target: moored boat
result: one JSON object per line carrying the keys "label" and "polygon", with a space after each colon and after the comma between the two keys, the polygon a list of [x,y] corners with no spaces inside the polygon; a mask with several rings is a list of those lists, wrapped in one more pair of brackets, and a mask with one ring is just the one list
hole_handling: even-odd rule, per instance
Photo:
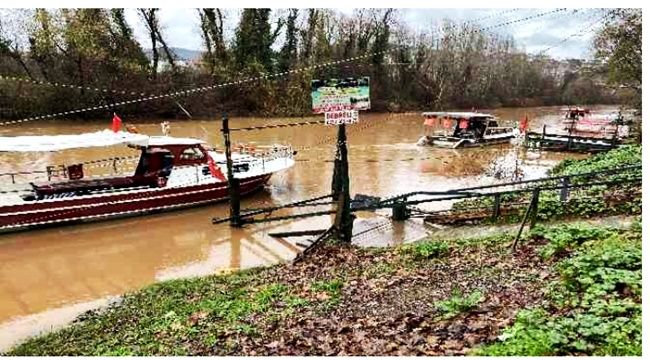
{"label": "moored boat", "polygon": [[564,118],[562,122],[565,125],[564,130],[571,134],[578,135],[585,137],[602,138],[624,138],[629,136],[629,126],[625,125],[622,116],[617,113],[596,113],[584,108],[577,107],[573,108],[564,109]]}
{"label": "moored boat", "polygon": [[428,145],[449,148],[470,147],[504,143],[508,143],[519,134],[518,129],[511,127],[503,126],[499,126],[497,119],[492,115],[483,113],[471,112],[425,112],[421,114],[424,116],[425,135],[420,138],[417,143],[419,145]]}
{"label": "moored boat", "polygon": [[[202,140],[164,136],[151,136],[126,132],[98,131],[100,132],[72,135],[0,137],[0,152],[45,152],[92,147],[128,146],[140,152],[137,165],[131,173],[113,174],[109,176],[86,176],[83,163],[49,168],[45,171],[48,181],[33,181],[17,184],[12,181],[0,188],[0,232],[11,231],[42,226],[139,215],[202,205],[225,200],[228,196],[228,182],[226,178],[226,158],[224,153],[208,148]],[[234,177],[239,181],[241,196],[262,188],[274,173],[290,168],[294,165],[293,150],[286,146],[272,146],[263,150],[244,147],[232,154]]]}

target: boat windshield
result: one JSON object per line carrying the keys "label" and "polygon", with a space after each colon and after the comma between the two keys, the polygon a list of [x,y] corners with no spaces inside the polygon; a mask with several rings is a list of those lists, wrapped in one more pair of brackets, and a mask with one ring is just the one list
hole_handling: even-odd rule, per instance
{"label": "boat windshield", "polygon": [[468,120],[464,119],[459,120],[456,127],[454,132],[453,137],[464,138],[480,138],[484,133],[487,126],[485,119],[479,118],[472,118]]}

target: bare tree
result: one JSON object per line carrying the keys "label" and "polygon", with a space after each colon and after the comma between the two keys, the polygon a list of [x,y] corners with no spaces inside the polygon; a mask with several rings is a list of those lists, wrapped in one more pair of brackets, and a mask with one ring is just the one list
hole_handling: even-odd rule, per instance
{"label": "bare tree", "polygon": [[175,56],[171,51],[162,35],[158,15],[158,8],[140,8],[138,11],[148,30],[152,46],[152,65],[151,76],[156,79],[159,59],[158,42],[162,48],[166,58],[171,67],[173,72],[176,72]]}

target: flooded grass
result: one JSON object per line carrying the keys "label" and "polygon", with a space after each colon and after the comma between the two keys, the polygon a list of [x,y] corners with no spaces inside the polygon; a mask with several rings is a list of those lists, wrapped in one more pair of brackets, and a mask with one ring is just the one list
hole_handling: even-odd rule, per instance
{"label": "flooded grass", "polygon": [[[248,270],[226,275],[163,282],[125,296],[122,302],[103,310],[89,312],[68,328],[30,340],[12,350],[9,355],[315,355],[390,355],[529,354],[546,355],[569,354],[636,354],[640,346],[640,326],[634,327],[640,313],[640,225],[627,230],[607,229],[585,225],[569,227],[563,225],[544,230],[538,228],[527,234],[515,253],[510,252],[511,235],[495,235],[483,238],[425,241],[395,248],[365,249],[352,246],[324,245],[301,262]],[[605,252],[618,244],[624,262],[611,267],[603,261]],[[587,315],[600,317],[600,321],[616,322],[606,329],[585,330]],[[614,278],[593,277],[581,264],[592,260],[598,274],[618,274]],[[602,341],[595,335],[581,342],[582,331],[607,332],[613,340]],[[617,296],[599,296],[599,292],[622,281],[625,286],[614,285]],[[567,301],[573,298],[584,300],[586,293],[594,303],[586,304]],[[570,342],[555,343],[557,330]],[[549,320],[560,330],[547,328],[542,320]],[[591,283],[582,283],[582,276],[592,276]],[[576,321],[570,324],[561,321],[566,316]],[[529,330],[526,325],[532,322],[537,325]],[[589,288],[604,282],[603,288]],[[621,332],[633,335],[624,339]]]}

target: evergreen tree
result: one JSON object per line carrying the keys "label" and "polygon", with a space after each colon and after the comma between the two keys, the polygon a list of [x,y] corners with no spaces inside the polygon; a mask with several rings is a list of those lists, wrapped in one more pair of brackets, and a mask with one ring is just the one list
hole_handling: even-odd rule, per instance
{"label": "evergreen tree", "polygon": [[296,25],[296,20],[298,16],[298,9],[290,9],[287,17],[286,26],[285,40],[279,56],[279,70],[283,72],[288,70],[293,67],[297,59],[297,41],[298,29]]}
{"label": "evergreen tree", "polygon": [[234,53],[236,66],[240,70],[250,64],[255,63],[261,64],[266,71],[272,71],[273,67],[273,52],[272,45],[277,37],[282,26],[282,20],[279,18],[275,31],[272,31],[270,20],[271,9],[244,9],[241,18],[236,34]]}

